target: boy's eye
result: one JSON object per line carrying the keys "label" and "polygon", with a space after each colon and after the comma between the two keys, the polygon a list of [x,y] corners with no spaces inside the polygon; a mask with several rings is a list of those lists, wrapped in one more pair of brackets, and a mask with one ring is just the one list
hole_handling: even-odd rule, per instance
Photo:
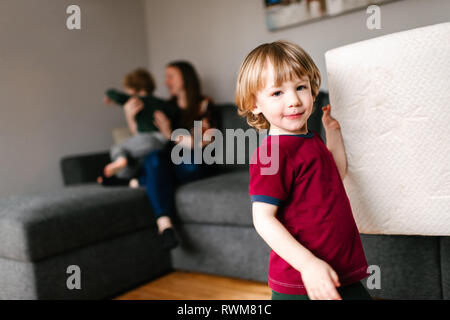
{"label": "boy's eye", "polygon": [[277,96],[281,95],[281,91],[277,91],[273,93],[272,96]]}
{"label": "boy's eye", "polygon": [[306,86],[304,85],[300,85],[302,86],[298,86],[297,89],[298,91],[306,89]]}

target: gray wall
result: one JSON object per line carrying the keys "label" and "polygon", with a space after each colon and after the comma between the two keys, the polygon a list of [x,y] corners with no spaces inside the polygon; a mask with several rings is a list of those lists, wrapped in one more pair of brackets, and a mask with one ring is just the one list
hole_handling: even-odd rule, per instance
{"label": "gray wall", "polygon": [[[125,126],[122,112],[119,108],[103,106],[102,99],[104,90],[109,86],[120,86],[123,74],[138,66],[146,66],[148,57],[146,44],[144,6],[141,0],[126,1],[120,0],[79,0],[75,1],[59,0],[0,0],[0,195],[21,194],[55,189],[63,184],[59,170],[59,160],[63,155],[106,150],[112,143],[111,128]],[[81,7],[82,30],[70,31],[66,27],[66,7],[74,2]]]}
{"label": "gray wall", "polygon": [[268,32],[265,24],[263,0],[178,0],[162,1],[146,0],[147,24],[149,52],[149,67],[161,84],[157,93],[163,96],[168,95],[162,84],[165,64],[174,59],[188,59],[194,63],[203,81],[204,91],[218,102],[229,102],[233,100],[235,81],[240,63],[251,50],[261,43],[284,39],[296,42],[310,53],[318,66],[324,79],[322,88],[327,89],[326,72],[324,54],[327,50],[347,44],[395,32],[442,22],[450,21],[450,0],[404,0],[381,6],[382,30],[367,30],[366,21],[368,16],[364,10],[296,27],[274,32]]}

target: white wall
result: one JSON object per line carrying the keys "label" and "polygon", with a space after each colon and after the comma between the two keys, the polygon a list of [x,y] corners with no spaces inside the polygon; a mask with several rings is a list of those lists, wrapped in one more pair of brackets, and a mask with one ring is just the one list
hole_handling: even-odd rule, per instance
{"label": "white wall", "polygon": [[[118,0],[40,0],[36,1],[22,0],[1,0],[0,5],[0,195],[22,194],[55,189],[63,184],[58,164],[61,157],[68,154],[85,153],[108,149],[112,143],[111,128],[126,126],[120,108],[107,107],[102,104],[103,91],[109,86],[119,86],[125,73],[138,66],[146,66],[148,57],[146,44],[144,6],[141,0],[126,1]],[[82,31],[69,31],[66,27],[66,7],[74,2],[81,7]]]}
{"label": "white wall", "polygon": [[368,16],[364,10],[308,24],[274,32],[268,32],[265,23],[263,0],[146,0],[147,29],[149,52],[149,67],[159,81],[159,88],[156,93],[162,96],[168,96],[163,86],[164,65],[175,59],[187,59],[193,63],[201,76],[205,94],[211,95],[216,102],[234,102],[234,87],[239,65],[249,51],[261,43],[284,39],[294,41],[308,51],[318,66],[324,79],[322,88],[327,89],[326,72],[324,54],[327,50],[347,44],[395,32],[442,22],[450,21],[450,0],[403,0],[381,6],[382,30],[367,30],[366,21]]}

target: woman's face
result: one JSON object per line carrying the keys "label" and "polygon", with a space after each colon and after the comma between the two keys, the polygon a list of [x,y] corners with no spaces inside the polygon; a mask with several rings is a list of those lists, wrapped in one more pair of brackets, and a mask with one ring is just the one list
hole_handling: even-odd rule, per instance
{"label": "woman's face", "polygon": [[182,91],[184,90],[183,80],[182,75],[179,69],[178,68],[170,66],[166,68],[165,77],[165,83],[169,91],[169,92],[172,96],[177,95]]}

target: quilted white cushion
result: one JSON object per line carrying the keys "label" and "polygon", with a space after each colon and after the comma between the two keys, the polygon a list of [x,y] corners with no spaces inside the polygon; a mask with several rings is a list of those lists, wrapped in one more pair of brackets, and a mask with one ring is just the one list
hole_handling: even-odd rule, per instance
{"label": "quilted white cushion", "polygon": [[382,234],[450,235],[450,22],[392,34],[327,51],[326,60],[332,114],[340,123],[348,160],[348,173],[344,181],[360,233]]}

